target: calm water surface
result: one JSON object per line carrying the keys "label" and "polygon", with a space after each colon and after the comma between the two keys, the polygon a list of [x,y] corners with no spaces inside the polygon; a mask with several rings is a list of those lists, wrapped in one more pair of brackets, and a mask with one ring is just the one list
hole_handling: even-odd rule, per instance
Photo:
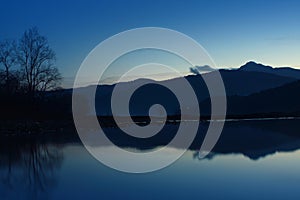
{"label": "calm water surface", "polygon": [[[92,157],[79,142],[69,141],[58,142],[32,141],[23,141],[22,143],[2,145],[0,149],[0,199],[181,199],[185,198],[194,199],[300,199],[300,146],[300,133],[298,128],[299,120],[282,120],[274,122],[270,120],[262,122],[231,122],[227,124],[215,152],[205,159],[198,159],[197,151],[190,149],[178,161],[166,168],[155,172],[144,174],[129,174],[116,171],[105,166]],[[170,152],[176,151],[175,146]]]}

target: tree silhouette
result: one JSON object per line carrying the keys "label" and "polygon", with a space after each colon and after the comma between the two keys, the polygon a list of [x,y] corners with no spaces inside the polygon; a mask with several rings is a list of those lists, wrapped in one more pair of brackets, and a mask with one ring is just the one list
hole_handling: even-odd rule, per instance
{"label": "tree silhouette", "polygon": [[5,92],[10,94],[20,88],[22,88],[21,93],[27,93],[31,97],[35,97],[40,92],[41,92],[58,88],[62,79],[61,75],[55,65],[55,61],[56,59],[54,51],[50,47],[47,38],[41,35],[36,27],[26,30],[18,42],[9,40],[0,41],[0,65],[3,69],[0,73],[0,82],[2,86],[5,85]]}
{"label": "tree silhouette", "polygon": [[59,85],[62,78],[58,70],[54,65],[55,59],[55,53],[50,47],[46,38],[46,37],[40,35],[36,27],[25,31],[23,35],[18,44],[16,53],[17,57],[17,62],[19,65],[22,73],[24,77],[24,85],[27,91],[31,96],[35,96],[37,91],[43,91],[53,89]]}
{"label": "tree silhouette", "polygon": [[11,72],[11,68],[15,65],[16,61],[15,50],[16,45],[15,41],[5,40],[0,43],[0,66],[1,64],[4,68],[4,75],[6,92],[7,94],[10,90],[11,92],[11,84],[15,78]]}

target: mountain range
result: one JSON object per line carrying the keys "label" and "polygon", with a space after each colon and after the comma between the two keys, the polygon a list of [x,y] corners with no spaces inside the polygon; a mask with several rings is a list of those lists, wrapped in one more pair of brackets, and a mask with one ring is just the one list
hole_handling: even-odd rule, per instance
{"label": "mountain range", "polygon": [[[253,62],[249,62],[239,68],[230,70],[224,69],[219,70],[223,80],[228,100],[228,106],[227,115],[248,115],[268,113],[280,113],[284,114],[295,113],[300,111],[297,101],[298,97],[297,92],[300,86],[300,70],[286,67],[280,68],[274,68]],[[161,83],[166,84],[171,84],[175,85],[179,78],[157,82],[155,80],[153,84],[148,84],[138,89],[132,96],[130,107],[131,115],[136,116],[147,116],[150,106],[158,103],[163,105],[169,115],[176,115],[180,113],[179,104],[175,97],[170,91],[163,87],[156,85]],[[200,104],[201,115],[209,115],[210,107],[210,100],[208,90],[203,78],[207,79],[214,78],[215,71],[200,75],[192,75],[185,77],[193,88]],[[110,106],[110,98],[115,85],[97,86],[96,101],[96,110],[98,115],[111,115]],[[137,84],[142,85],[148,80],[143,79],[139,79],[131,82],[121,83],[124,93]],[[200,105],[188,105],[192,108]]]}
{"label": "mountain range", "polygon": [[[220,69],[219,71],[222,77],[226,91],[227,101],[227,115],[237,117],[254,116],[289,116],[300,115],[300,96],[298,92],[300,88],[300,70],[287,67],[275,68],[251,61],[237,69]],[[138,79],[133,81],[117,83],[121,87],[121,92],[125,94],[129,89],[138,85],[143,85],[134,92],[131,98],[129,108],[131,116],[148,116],[150,107],[155,104],[159,104],[163,105],[169,116],[180,114],[179,102],[171,91],[159,84],[178,84],[179,78],[175,78],[170,80],[158,81],[154,81],[150,84],[142,84],[147,83],[148,79]],[[85,104],[95,99],[85,99],[84,94],[89,90],[96,88],[96,93],[95,102],[96,112],[98,116],[112,116],[111,107],[111,96],[116,84],[112,85],[94,85],[86,87],[73,89],[77,94],[82,96],[82,103]],[[190,75],[185,77],[193,88],[198,99],[199,105],[187,105],[192,109],[197,106],[200,106],[201,115],[210,116],[210,99],[208,90],[203,78],[207,79],[214,78],[214,71],[208,73],[195,75]],[[58,93],[71,94],[72,89],[55,92]],[[94,109],[89,106],[88,110]],[[87,115],[91,111],[86,111]]]}

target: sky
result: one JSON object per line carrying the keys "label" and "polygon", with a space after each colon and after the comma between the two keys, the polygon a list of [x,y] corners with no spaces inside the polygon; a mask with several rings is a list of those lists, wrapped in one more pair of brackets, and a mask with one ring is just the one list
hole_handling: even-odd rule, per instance
{"label": "sky", "polygon": [[283,66],[300,67],[300,11],[300,1],[294,0],[252,0],[247,1],[221,0],[173,1],[163,0],[159,1],[141,0],[135,0],[65,1],[54,0],[50,1],[26,0],[28,1],[1,0],[0,13],[0,40],[20,38],[25,30],[34,26],[38,27],[41,34],[47,37],[50,45],[56,53],[57,60],[56,64],[64,78],[63,87],[72,87],[74,77],[84,59],[92,49],[104,40],[120,32],[130,29],[142,27],[162,27],[179,31],[193,38],[204,47],[214,61],[218,68],[236,68],[251,60],[276,67]]}

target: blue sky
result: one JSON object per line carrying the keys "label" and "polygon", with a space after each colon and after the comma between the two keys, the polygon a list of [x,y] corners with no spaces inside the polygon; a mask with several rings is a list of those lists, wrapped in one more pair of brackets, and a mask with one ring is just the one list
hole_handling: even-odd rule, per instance
{"label": "blue sky", "polygon": [[237,67],[246,62],[252,60],[274,66],[285,66],[300,67],[300,11],[300,1],[294,0],[281,1],[275,0],[264,0],[239,1],[227,0],[169,1],[165,0],[159,1],[151,1],[145,0],[133,1],[127,0],[111,1],[45,1],[31,0],[25,1],[1,0],[0,15],[0,39],[19,38],[25,30],[33,26],[37,26],[42,34],[46,36],[57,55],[57,65],[65,78],[64,87],[70,87],[76,72],[86,55],[100,42],[113,35],[126,30],[139,27],[155,26],[173,29],[186,34],[198,41],[209,53],[219,68],[232,67]]}

